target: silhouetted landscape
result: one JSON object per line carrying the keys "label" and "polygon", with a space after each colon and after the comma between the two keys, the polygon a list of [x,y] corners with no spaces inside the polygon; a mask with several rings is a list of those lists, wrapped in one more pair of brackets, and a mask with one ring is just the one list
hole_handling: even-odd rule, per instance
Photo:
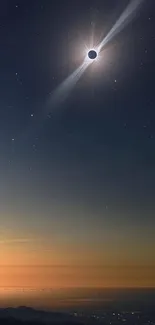
{"label": "silhouetted landscape", "polygon": [[79,324],[88,325],[94,324],[113,325],[155,325],[155,290],[146,289],[141,290],[128,289],[124,290],[106,290],[106,297],[114,297],[110,300],[101,299],[101,292],[103,297],[105,294],[104,290],[98,290],[98,299],[95,299],[95,293],[92,299],[84,297],[78,300],[78,304],[74,304],[74,307],[68,306],[65,311],[46,310],[31,308],[32,307],[20,306],[15,308],[9,307],[0,309],[0,324],[7,325],[30,325],[49,324],[56,325],[54,324],[65,325]]}
{"label": "silhouetted landscape", "polygon": [[17,308],[12,308],[0,309],[0,324],[5,325],[41,325],[45,324],[58,325],[89,325],[93,324],[114,325],[155,325],[155,309],[150,308],[142,310],[133,310],[129,311],[118,310],[109,308],[108,310],[87,311],[83,312],[65,313],[50,312],[39,310],[32,309],[27,307],[22,306]]}

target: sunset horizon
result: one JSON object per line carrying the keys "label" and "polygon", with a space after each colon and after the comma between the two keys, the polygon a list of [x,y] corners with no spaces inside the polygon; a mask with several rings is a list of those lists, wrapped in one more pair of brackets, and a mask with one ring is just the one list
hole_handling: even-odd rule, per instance
{"label": "sunset horizon", "polygon": [[64,1],[52,0],[2,0],[0,18],[0,324],[9,325],[155,325],[155,0],[68,0]]}

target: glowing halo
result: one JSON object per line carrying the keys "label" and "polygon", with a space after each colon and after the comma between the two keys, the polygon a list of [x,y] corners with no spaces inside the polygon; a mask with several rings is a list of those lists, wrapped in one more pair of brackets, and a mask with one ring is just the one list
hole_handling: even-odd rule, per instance
{"label": "glowing halo", "polygon": [[91,63],[95,62],[99,60],[99,52],[97,48],[93,48],[93,47],[91,48],[86,48],[85,57],[85,63],[86,61],[88,65],[93,64]]}
{"label": "glowing halo", "polygon": [[[42,120],[46,121],[47,119],[51,118],[52,114],[64,103],[69,96],[72,91],[87,69],[93,65],[96,69],[96,66],[102,64],[103,50],[106,50],[105,46],[126,27],[132,20],[136,18],[136,13],[144,1],[145,0],[130,0],[126,8],[119,17],[113,26],[105,37],[99,42],[97,46],[94,47],[94,42],[93,38],[90,45],[84,44],[83,52],[81,54],[83,57],[83,62],[63,81],[49,94],[45,105],[43,110],[35,121],[36,125],[35,129],[33,124],[32,130],[28,130],[21,136],[22,140],[28,137],[32,137],[42,125]],[[88,54],[91,50],[97,53],[96,58],[90,58]]]}
{"label": "glowing halo", "polygon": [[135,14],[140,6],[144,0],[131,0],[126,8],[120,16],[112,28],[104,39],[97,46],[89,48],[85,45],[85,54],[84,52],[85,57],[83,63],[68,77],[50,94],[50,97],[48,101],[48,105],[49,111],[52,111],[63,103],[68,97],[75,86],[86,70],[92,63],[97,62],[99,61],[101,52],[107,43],[111,41],[116,35],[124,29],[127,25],[135,16]]}

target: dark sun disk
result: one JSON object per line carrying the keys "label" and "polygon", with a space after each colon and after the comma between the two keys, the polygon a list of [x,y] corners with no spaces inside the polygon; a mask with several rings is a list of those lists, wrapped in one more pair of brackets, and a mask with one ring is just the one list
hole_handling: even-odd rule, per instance
{"label": "dark sun disk", "polygon": [[88,53],[88,55],[89,59],[94,60],[97,56],[97,52],[94,50],[90,50]]}

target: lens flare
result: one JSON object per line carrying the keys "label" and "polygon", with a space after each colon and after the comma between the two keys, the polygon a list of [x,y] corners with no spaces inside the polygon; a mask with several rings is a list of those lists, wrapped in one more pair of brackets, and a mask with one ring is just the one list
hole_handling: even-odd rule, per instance
{"label": "lens flare", "polygon": [[90,64],[91,64],[95,61],[99,61],[100,53],[101,51],[108,42],[112,40],[114,36],[115,36],[124,29],[129,22],[133,19],[137,10],[144,0],[131,0],[131,1],[125,10],[121,15],[107,35],[96,48],[94,48],[88,49],[86,46],[86,50],[85,57],[84,61],[79,68],[76,69],[68,78],[63,81],[61,85],[57,87],[55,91],[50,95],[50,99],[48,101],[48,112],[51,112],[65,101],[75,86],[78,81],[81,77]]}
{"label": "lens flare", "polygon": [[73,89],[78,81],[81,77],[87,68],[90,63],[91,62],[88,62],[84,61],[76,70],[59,85],[50,96],[49,100],[48,101],[48,108],[50,108],[50,112],[51,112],[60,105],[66,100],[70,93]]}
{"label": "lens flare", "polygon": [[104,47],[108,43],[119,33],[134,19],[136,14],[137,10],[140,6],[144,0],[132,0],[124,11],[114,25],[107,35],[101,42],[98,47],[98,52],[100,52]]}

